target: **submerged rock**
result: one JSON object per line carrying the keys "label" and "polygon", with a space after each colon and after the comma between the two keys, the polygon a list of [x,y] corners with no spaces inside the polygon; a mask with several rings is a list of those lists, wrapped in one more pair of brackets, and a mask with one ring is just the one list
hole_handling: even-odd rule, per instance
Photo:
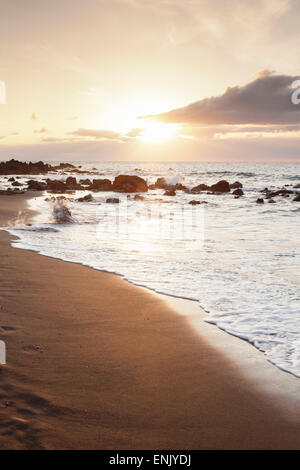
{"label": "submerged rock", "polygon": [[120,202],[119,198],[108,198],[107,200],[106,198],[106,203],[111,203],[116,204],[120,203]]}
{"label": "submerged rock", "polygon": [[176,191],[173,189],[165,191],[164,195],[167,196],[176,196]]}
{"label": "submerged rock", "polygon": [[88,195],[81,197],[76,200],[79,202],[89,202],[93,201],[93,198],[91,194],[88,194]]}
{"label": "submerged rock", "polygon": [[239,188],[239,189],[234,190],[232,194],[236,196],[243,196],[244,194],[243,190]]}
{"label": "submerged rock", "polygon": [[259,197],[256,201],[257,204],[264,204],[264,199],[260,198]]}
{"label": "submerged rock", "polygon": [[235,182],[231,184],[230,183],[230,188],[233,189],[239,189],[243,187],[243,184],[238,181]]}

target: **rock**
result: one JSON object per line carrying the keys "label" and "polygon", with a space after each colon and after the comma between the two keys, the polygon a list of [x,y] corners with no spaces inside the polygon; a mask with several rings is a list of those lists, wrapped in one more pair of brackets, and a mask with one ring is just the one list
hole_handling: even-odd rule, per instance
{"label": "rock", "polygon": [[217,183],[211,186],[210,189],[211,191],[216,192],[230,192],[230,187],[229,183],[225,180],[222,180]]}
{"label": "rock", "polygon": [[114,179],[113,186],[113,190],[119,192],[131,193],[132,192],[146,192],[148,191],[148,187],[146,182],[144,179],[137,176],[129,175],[119,175]]}
{"label": "rock", "polygon": [[14,181],[12,184],[12,186],[22,186],[22,184],[17,181]]}
{"label": "rock", "polygon": [[300,202],[300,193],[298,194],[297,194],[295,198],[294,197],[293,201]]}
{"label": "rock", "polygon": [[90,179],[80,179],[79,183],[83,185],[91,185],[92,183]]}
{"label": "rock", "polygon": [[156,187],[154,188],[161,189],[166,189],[167,187],[168,186],[166,181],[165,178],[161,177],[157,179],[154,186]]}
{"label": "rock", "polygon": [[277,202],[273,199],[269,199],[268,202],[269,203],[275,203]]}
{"label": "rock", "polygon": [[177,183],[174,188],[174,189],[179,190],[181,190],[187,192],[190,190],[185,186],[180,183]]}
{"label": "rock", "polygon": [[98,191],[112,191],[113,189],[113,187],[111,181],[108,179],[94,179],[92,184],[88,187],[89,190]]}
{"label": "rock", "polygon": [[232,194],[236,196],[243,196],[244,194],[243,190],[239,188],[235,190],[234,190]]}
{"label": "rock", "polygon": [[[136,200],[144,200],[144,197],[140,195],[136,194],[133,199]],[[130,199],[130,196],[129,197]]]}
{"label": "rock", "polygon": [[93,201],[93,198],[91,194],[89,194],[85,196],[77,199],[78,202],[89,202]]}
{"label": "rock", "polygon": [[201,202],[196,200],[192,200],[187,204],[193,205],[197,205],[201,204]]}
{"label": "rock", "polygon": [[165,191],[164,195],[167,196],[176,196],[176,191],[173,189]]}
{"label": "rock", "polygon": [[69,176],[66,180],[66,185],[68,189],[76,189],[78,185],[77,186],[77,181],[75,177],[73,177]]}
{"label": "rock", "polygon": [[238,181],[235,182],[231,184],[230,185],[230,189],[239,189],[243,187],[243,184]]}
{"label": "rock", "polygon": [[68,163],[60,163],[60,164],[55,166],[54,168],[59,170],[68,169],[75,169],[76,167],[75,165]]}
{"label": "rock", "polygon": [[262,198],[258,198],[256,201],[257,204],[264,204],[264,200]]}
{"label": "rock", "polygon": [[29,180],[28,182],[27,180],[28,190],[37,191],[42,191],[46,189],[47,187],[46,183],[41,182],[34,180]]}
{"label": "rock", "polygon": [[202,191],[206,191],[210,189],[210,187],[208,185],[204,184],[200,184],[197,186],[192,188],[191,191],[193,193],[198,194],[196,193],[201,193]]}
{"label": "rock", "polygon": [[18,161],[14,159],[9,160],[11,161],[4,162],[0,162],[0,175],[17,174],[42,174],[46,173],[50,171],[55,171],[54,167],[41,161],[35,163],[29,162],[30,163],[22,162]]}
{"label": "rock", "polygon": [[47,190],[53,192],[65,192],[67,188],[65,183],[63,181],[59,180],[52,180],[48,179],[46,180],[47,184]]}
{"label": "rock", "polygon": [[155,185],[156,184],[152,184],[148,186],[148,189],[153,190],[157,189]]}
{"label": "rock", "polygon": [[12,177],[8,179],[9,182],[13,182],[16,180],[14,179],[16,178]]}
{"label": "rock", "polygon": [[116,204],[120,203],[120,202],[119,198],[108,198],[107,200],[106,198],[106,203],[111,203]]}

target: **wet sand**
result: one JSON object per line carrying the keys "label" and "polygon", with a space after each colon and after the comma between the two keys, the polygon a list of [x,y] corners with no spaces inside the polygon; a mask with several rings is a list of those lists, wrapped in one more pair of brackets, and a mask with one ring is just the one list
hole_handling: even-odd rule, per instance
{"label": "wet sand", "polygon": [[[7,343],[7,365],[0,367],[0,449],[295,449],[300,448],[300,419],[279,409],[275,402],[238,371],[239,367],[195,331],[184,316],[179,315],[158,296],[129,284],[117,276],[101,272],[79,265],[48,258],[35,253],[10,247],[11,236],[3,230],[0,234],[0,339]],[[22,212],[27,216],[26,195],[0,196],[0,225],[6,225]]]}

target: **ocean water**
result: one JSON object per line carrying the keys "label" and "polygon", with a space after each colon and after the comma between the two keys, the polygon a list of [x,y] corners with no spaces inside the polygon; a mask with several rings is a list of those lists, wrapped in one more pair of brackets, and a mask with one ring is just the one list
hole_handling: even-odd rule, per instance
{"label": "ocean water", "polygon": [[[255,204],[263,188],[276,189],[285,186],[289,189],[300,182],[300,163],[92,163],[81,164],[88,170],[95,166],[102,175],[94,178],[113,178],[119,174],[136,174],[146,179],[149,184],[155,182],[158,177],[165,177],[171,183],[181,182],[190,188],[201,183],[212,184],[224,179],[232,183],[238,180],[243,184],[244,196],[236,200],[232,194],[210,195],[205,194],[193,195],[178,191],[176,196],[163,196],[164,190],[156,190],[143,194],[145,200],[134,200],[132,195],[103,192],[93,193],[94,201],[83,203],[75,199],[85,194],[78,191],[73,195],[67,195],[67,204],[72,216],[68,223],[60,223],[54,216],[55,203],[48,200],[51,195],[45,194],[30,201],[30,206],[38,212],[30,227],[24,224],[21,217],[9,231],[20,238],[12,243],[16,247],[33,250],[45,255],[90,266],[94,268],[120,274],[129,281],[165,294],[197,300],[207,313],[206,319],[229,333],[247,340],[264,353],[267,359],[282,369],[300,377],[300,203],[292,201],[293,197],[275,197],[276,204]],[[120,197],[120,204],[108,204],[104,201],[109,197]],[[194,199],[203,202],[195,207],[187,203]],[[1,177],[1,187],[5,187],[8,182]],[[30,178],[26,176],[18,180],[23,183]]]}

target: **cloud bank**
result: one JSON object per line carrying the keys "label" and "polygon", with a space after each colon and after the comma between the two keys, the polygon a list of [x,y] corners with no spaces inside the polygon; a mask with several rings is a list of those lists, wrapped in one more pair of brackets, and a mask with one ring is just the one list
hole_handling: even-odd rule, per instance
{"label": "cloud bank", "polygon": [[212,126],[221,125],[262,125],[266,126],[273,125],[279,125],[284,126],[300,123],[300,105],[296,105],[292,103],[292,95],[295,90],[291,87],[300,78],[296,76],[273,74],[267,71],[263,71],[257,75],[255,79],[249,83],[243,86],[228,87],[224,94],[200,100],[187,106],[175,109],[162,114],[144,116],[144,117],[168,123],[175,123],[191,125],[208,125]]}

